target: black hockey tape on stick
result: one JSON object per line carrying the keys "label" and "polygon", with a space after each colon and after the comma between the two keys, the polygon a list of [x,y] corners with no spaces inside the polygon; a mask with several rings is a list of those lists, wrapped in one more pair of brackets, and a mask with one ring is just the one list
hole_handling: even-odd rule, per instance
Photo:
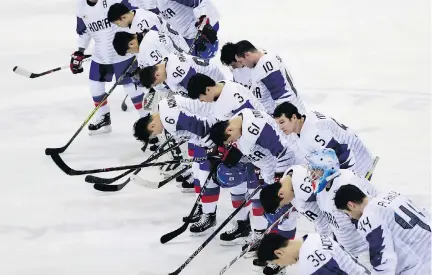
{"label": "black hockey tape on stick", "polygon": [[[104,178],[92,175],[88,175],[85,177],[85,181],[90,183],[99,184],[110,184],[124,177],[133,172],[134,172],[135,175],[141,171],[141,168],[139,168],[135,170],[131,169],[113,178]],[[152,158],[152,157],[165,147],[169,140],[167,140],[159,146],[149,157],[148,159]],[[147,148],[149,143],[146,143],[142,149],[141,149],[144,153]],[[99,190],[99,189],[95,187],[95,189]],[[126,181],[129,182],[129,180]],[[128,183],[123,183],[126,184]],[[117,191],[119,190],[114,190]]]}
{"label": "black hockey tape on stick", "polygon": [[[40,73],[36,73],[30,72],[22,67],[16,66],[13,69],[13,71],[19,75],[29,78],[36,78],[62,70],[70,67],[69,65],[66,65],[62,66],[45,71]],[[84,62],[89,61],[91,56],[92,55],[84,55],[83,63]]]}
{"label": "black hockey tape on stick", "polygon": [[127,111],[128,107],[127,108],[126,100],[128,97],[128,96],[127,94],[122,102],[121,107],[122,111]]}
{"label": "black hockey tape on stick", "polygon": [[[202,245],[198,247],[192,255],[179,267],[173,272],[168,274],[171,275],[177,275],[196,257],[211,241],[223,228],[227,224],[230,222],[243,207],[254,196],[261,190],[262,186],[263,185],[259,185],[252,193],[248,195],[239,207],[228,216],[222,224],[220,224],[218,228],[204,241]],[[202,193],[201,191],[200,196]]]}
{"label": "black hockey tape on stick", "polygon": [[72,137],[63,147],[55,148],[47,148],[45,149],[45,153],[46,155],[59,154],[64,152],[78,135],[89,121],[90,121],[93,116],[98,110],[106,101],[107,99],[114,90],[125,77],[130,69],[136,61],[136,57],[134,57],[132,61],[123,73],[117,80],[111,89],[106,93],[104,97],[98,105],[93,110],[78,129]]}

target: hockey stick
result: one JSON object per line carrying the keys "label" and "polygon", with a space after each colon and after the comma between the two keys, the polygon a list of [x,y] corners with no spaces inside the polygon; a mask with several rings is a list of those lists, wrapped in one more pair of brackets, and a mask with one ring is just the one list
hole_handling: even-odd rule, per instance
{"label": "hockey stick", "polygon": [[380,158],[377,156],[376,156],[373,162],[373,165],[370,171],[368,171],[365,177],[366,179],[370,181],[371,178],[373,173]]}
{"label": "hockey stick", "polygon": [[208,183],[214,172],[210,172],[206,179],[205,183],[201,188],[201,190],[189,214],[186,219],[184,218],[183,217],[184,224],[180,227],[177,229],[164,235],[160,238],[160,243],[164,244],[179,236],[180,235],[185,232],[191,220],[191,219],[195,212],[200,202],[205,190]]}
{"label": "hockey stick", "polygon": [[127,107],[128,109],[126,102],[126,98],[127,100],[128,96],[127,94],[122,102],[121,107],[122,111],[127,111]]}
{"label": "hockey stick", "polygon": [[294,207],[291,207],[280,217],[272,224],[268,227],[260,239],[257,239],[253,242],[248,245],[246,249],[242,250],[240,254],[233,259],[226,265],[222,268],[218,274],[219,275],[221,275],[225,273],[235,262],[241,258],[247,253],[248,253],[250,249],[264,237],[264,235],[268,234],[273,228],[274,227],[280,223],[286,216],[290,214],[293,208]]}
{"label": "hockey stick", "polygon": [[217,229],[205,240],[201,246],[197,248],[193,254],[179,267],[173,272],[168,274],[171,275],[176,275],[180,273],[197,255],[201,250],[205,248],[216,235],[222,230],[225,225],[229,223],[231,219],[233,219],[236,215],[251,198],[261,190],[262,186],[263,185],[259,185],[241,204],[238,208],[233,211]]}
{"label": "hockey stick", "polygon": [[93,110],[90,114],[85,120],[79,128],[72,137],[67,143],[67,144],[62,147],[56,148],[46,148],[45,150],[45,154],[47,155],[63,153],[69,146],[78,135],[85,126],[102,105],[103,104],[105,103],[107,99],[114,90],[125,77],[126,77],[127,73],[132,67],[136,60],[135,56],[132,61],[123,73],[117,80],[113,86],[105,95],[101,101]]}
{"label": "hockey stick", "polygon": [[[106,192],[114,192],[122,190],[130,181],[131,179],[130,177],[123,182],[123,183],[116,185],[109,185],[101,183],[98,183],[94,184],[93,188],[99,191]],[[134,175],[138,174],[141,170],[141,168],[134,170],[133,169],[129,170],[119,176],[123,177],[131,172],[133,172]],[[149,157],[149,159],[151,158],[155,159],[159,157],[161,155],[157,156],[154,154],[158,151],[156,151]],[[163,147],[163,146],[165,143],[163,145],[159,146],[158,150]]]}
{"label": "hockey stick", "polygon": [[165,185],[169,182],[183,173],[188,169],[190,168],[190,166],[186,166],[173,175],[159,182],[156,182],[145,180],[141,177],[136,175],[133,175],[129,178],[133,181],[139,185],[152,189],[158,189]]}
{"label": "hockey stick", "polygon": [[[141,168],[135,170],[131,169],[113,178],[104,178],[92,175],[88,175],[85,177],[85,181],[90,183],[99,184],[110,184],[124,177],[133,172],[136,174],[140,172]],[[168,143],[168,140],[167,140],[161,145],[150,155],[148,159],[152,158],[156,153]],[[148,143],[146,143],[144,147],[140,150],[145,151],[148,145]]]}
{"label": "hockey stick", "polygon": [[[65,65],[63,66],[51,69],[50,70],[39,73],[35,73],[31,72],[21,67],[17,66],[16,65],[13,69],[14,72],[24,77],[31,78],[36,78],[59,71],[65,69],[70,68],[70,65]],[[89,61],[91,56],[92,55],[84,55],[83,63],[84,62]]]}
{"label": "hockey stick", "polygon": [[[136,174],[140,172],[142,168],[134,170],[135,169],[131,169],[113,178],[104,178],[92,175],[88,175],[85,177],[85,181],[90,183],[101,184],[110,184],[124,177],[133,172]],[[148,158],[149,159],[151,158],[158,153],[161,149],[165,147],[166,144],[168,144],[169,140],[166,140],[163,144],[158,147]],[[149,143],[147,143],[141,149],[144,153]],[[143,163],[147,161],[146,159],[145,161],[141,163]]]}
{"label": "hockey stick", "polygon": [[179,144],[176,145],[168,148],[160,152],[151,159],[149,159],[143,163],[139,164],[119,166],[110,167],[86,170],[77,170],[73,169],[66,164],[60,156],[59,154],[52,154],[51,157],[57,166],[64,172],[69,175],[79,175],[99,173],[115,171],[134,169],[133,170],[140,168],[151,166],[158,166],[167,164],[178,163],[188,163],[192,160],[189,159],[185,160],[176,160],[168,161],[157,163],[148,163],[163,154],[172,150],[179,146]]}

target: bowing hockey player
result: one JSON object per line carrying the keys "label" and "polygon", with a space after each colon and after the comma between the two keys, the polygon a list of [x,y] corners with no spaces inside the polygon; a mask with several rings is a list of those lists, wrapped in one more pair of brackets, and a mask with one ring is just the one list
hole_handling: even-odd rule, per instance
{"label": "bowing hockey player", "polygon": [[326,148],[330,148],[335,151],[339,161],[341,169],[350,169],[357,173],[360,177],[367,177],[369,180],[372,175],[367,173],[373,168],[373,158],[368,149],[355,133],[349,128],[343,124],[337,122],[337,121],[318,112],[308,112],[302,115],[298,110],[296,106],[288,102],[285,102],[276,107],[273,116],[280,128],[285,134],[289,135],[293,133],[299,137],[297,144],[300,156],[305,156],[313,152]]}
{"label": "bowing hockey player", "polygon": [[165,20],[185,39],[189,46],[194,48],[192,55],[208,59],[214,57],[218,49],[218,43],[217,33],[219,29],[219,15],[211,0],[156,0],[157,7]]}
{"label": "bowing hockey player", "polygon": [[296,106],[303,115],[306,110],[303,101],[301,100],[285,65],[279,56],[258,50],[255,46],[248,41],[244,40],[237,43],[236,60],[242,65],[251,69],[252,73],[252,86],[251,90],[264,106],[269,114],[273,113],[276,106],[284,102],[290,102]]}
{"label": "bowing hockey player", "polygon": [[[260,169],[260,174],[265,184],[272,184],[280,179],[284,171],[298,161],[293,151],[290,149],[291,143],[278,128],[274,120],[266,113],[261,111],[249,109],[245,109],[235,114],[230,120],[220,121],[213,125],[210,134],[211,139],[216,145],[221,146],[229,144],[233,144],[253,165]],[[278,226],[280,234],[289,239],[295,237],[296,227],[297,212],[293,211],[288,218]],[[268,274],[277,274],[281,268],[277,266],[269,266],[264,269]],[[261,238],[264,231],[255,231],[249,243],[257,243],[256,240]],[[270,222],[273,222],[285,213],[280,210],[276,215],[272,215]],[[261,207],[259,200],[259,191],[252,199]],[[251,247],[252,252],[256,250],[256,245]],[[261,263],[254,261],[254,265],[261,265]]]}
{"label": "bowing hockey player", "polygon": [[[77,8],[77,22],[76,31],[79,36],[78,41],[78,50],[73,53],[70,62],[70,68],[73,74],[83,73],[83,69],[82,65],[84,58],[84,52],[92,39],[95,41],[89,73],[89,85],[95,106],[99,105],[106,94],[105,87],[105,82],[111,82],[114,75],[119,78],[133,61],[132,57],[118,55],[114,49],[112,43],[114,35],[121,30],[115,25],[110,23],[106,16],[110,5],[121,2],[130,8],[133,8],[128,1],[112,0],[79,0]],[[109,104],[106,100],[96,113],[96,118],[88,127],[90,135],[111,132],[111,124]],[[122,85],[125,91],[130,97],[134,103],[135,108],[140,116],[144,116],[148,113],[143,109],[142,102],[144,95],[144,89],[135,86],[131,78],[127,76],[118,84]]]}
{"label": "bowing hockey player", "polygon": [[310,221],[314,223],[315,227],[315,231],[321,235],[331,235],[332,231],[324,214],[319,207],[316,201],[316,195],[313,190],[313,185],[309,177],[307,168],[301,165],[295,165],[287,169],[280,181],[270,185],[265,186],[262,190],[260,196],[260,201],[266,213],[275,213],[280,208],[291,204],[296,210]]}
{"label": "bowing hockey player", "polygon": [[[188,139],[188,141],[202,148],[215,147],[209,137],[210,126],[216,121],[211,118],[205,119],[199,114],[207,114],[211,112],[211,105],[207,104],[178,95],[169,95],[158,103],[159,111],[149,116],[141,118],[134,124],[134,135],[139,141],[148,142],[149,138],[162,133],[166,131],[177,139]],[[209,230],[216,225],[216,205],[219,195],[219,187],[211,183],[212,178],[206,187],[207,194],[202,196],[202,208],[197,210],[192,220],[193,223],[190,228],[191,233],[200,234]],[[198,180],[198,185],[205,182],[210,171],[210,161],[204,161],[193,165],[199,165],[199,173],[194,173],[194,177]],[[195,154],[194,157],[202,157]],[[215,186],[218,188],[213,188],[210,186]]]}
{"label": "bowing hockey player", "polygon": [[[197,73],[189,79],[187,88],[188,96],[192,99],[198,99],[203,102],[211,103],[212,108],[212,112],[207,115],[218,120],[225,120],[230,118],[238,112],[244,109],[252,109],[265,112],[265,110],[261,103],[255,98],[251,92],[240,84],[227,80],[217,82],[208,76]],[[230,190],[233,208],[237,208],[244,202],[248,192],[251,192],[258,187],[259,183],[254,166],[247,162],[231,168],[219,164],[217,171],[218,185],[223,188],[229,188]],[[266,229],[267,222],[263,216],[262,207],[258,204],[256,199],[252,199],[252,218],[248,220],[249,204],[244,207],[235,218],[235,223],[233,228],[221,234],[220,238],[225,245],[238,244],[239,239],[250,236],[251,226],[255,231],[260,232]]]}
{"label": "bowing hockey player", "polygon": [[233,75],[233,78],[235,82],[239,83],[249,89],[251,89],[252,83],[252,73],[251,69],[243,65],[236,60],[237,47],[238,49],[237,44],[232,43],[228,41],[221,49],[221,55],[220,59],[222,64],[228,67],[231,71]]}
{"label": "bowing hockey player", "polygon": [[392,274],[405,275],[422,275],[431,274],[431,222],[429,213],[415,204],[408,198],[397,192],[393,191],[382,193],[373,198],[368,197],[361,189],[354,185],[349,184],[342,186],[337,190],[334,200],[336,207],[358,221],[358,231],[367,241],[369,246],[370,262],[373,267],[373,274],[382,274],[388,275]]}
{"label": "bowing hockey player", "polygon": [[178,45],[180,49],[188,49],[189,47],[185,40],[170,24],[163,20],[153,12],[143,9],[130,9],[125,5],[121,3],[116,3],[111,6],[108,12],[108,20],[113,23],[122,28],[126,28],[129,32],[134,33],[139,33],[143,32],[147,30],[153,30],[158,31],[163,34],[168,38],[172,40],[173,45]]}
{"label": "bowing hockey player", "polygon": [[343,247],[330,236],[326,236],[315,233],[306,235],[301,238],[294,240],[288,240],[279,235],[274,233],[270,233],[263,238],[260,244],[257,255],[259,260],[264,261],[283,266],[288,266],[296,264],[298,275],[367,275],[372,273],[366,267],[362,265],[353,257],[349,253],[345,251]]}

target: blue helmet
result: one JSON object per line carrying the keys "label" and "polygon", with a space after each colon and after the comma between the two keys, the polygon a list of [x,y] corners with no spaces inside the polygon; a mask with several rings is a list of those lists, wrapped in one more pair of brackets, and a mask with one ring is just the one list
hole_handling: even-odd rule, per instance
{"label": "blue helmet", "polygon": [[314,182],[318,183],[318,185],[315,189],[316,194],[322,191],[326,187],[327,183],[340,174],[340,166],[338,158],[334,150],[329,148],[325,148],[314,152],[306,156],[308,162],[310,177]]}
{"label": "blue helmet", "polygon": [[235,166],[229,168],[222,163],[218,165],[216,174],[217,176],[217,180],[221,188],[228,188],[236,186],[251,179],[248,179],[248,170],[245,164],[243,163],[239,163]]}

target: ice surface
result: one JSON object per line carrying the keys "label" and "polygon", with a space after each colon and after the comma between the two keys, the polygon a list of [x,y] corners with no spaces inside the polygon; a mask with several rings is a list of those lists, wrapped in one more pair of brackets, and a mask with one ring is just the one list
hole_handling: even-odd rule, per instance
{"label": "ice surface", "polygon": [[[0,136],[0,174],[2,178],[0,197],[0,275],[23,275],[72,274],[137,275],[166,274],[174,270],[201,244],[204,238],[190,238],[186,233],[165,246],[158,243],[161,235],[180,226],[182,216],[189,212],[195,196],[183,194],[172,184],[158,190],[149,190],[131,183],[119,193],[106,194],[95,191],[82,177],[64,175],[43,152],[46,147],[63,146],[93,108],[87,85],[87,74],[75,75],[65,71],[35,79],[26,79],[13,73],[12,68],[17,65],[36,72],[66,64],[75,48],[75,0],[45,1],[16,0],[3,2],[0,20],[1,49]],[[395,189],[411,197],[420,204],[430,208],[430,79],[429,6],[426,0],[409,1],[395,0],[367,1],[319,0],[300,1],[286,0],[216,0],[221,13],[221,43],[248,39],[260,47],[279,53],[290,69],[298,90],[310,108],[330,115],[356,130],[373,152],[381,157],[373,181],[380,190]],[[140,147],[131,137],[131,125],[137,117],[133,110],[125,113],[119,109],[125,93],[119,88],[110,98],[114,131],[110,135],[90,137],[84,131],[63,156],[73,168],[95,168],[117,164],[120,157]],[[238,247],[223,247],[215,240],[197,256],[182,273],[192,275],[215,274],[238,253]],[[221,194],[218,220],[222,221],[231,211],[229,193]],[[241,260],[226,274],[254,274],[249,261]],[[299,235],[313,229],[305,220],[299,220]],[[140,175],[147,178],[157,177],[154,171],[145,170]]]}

